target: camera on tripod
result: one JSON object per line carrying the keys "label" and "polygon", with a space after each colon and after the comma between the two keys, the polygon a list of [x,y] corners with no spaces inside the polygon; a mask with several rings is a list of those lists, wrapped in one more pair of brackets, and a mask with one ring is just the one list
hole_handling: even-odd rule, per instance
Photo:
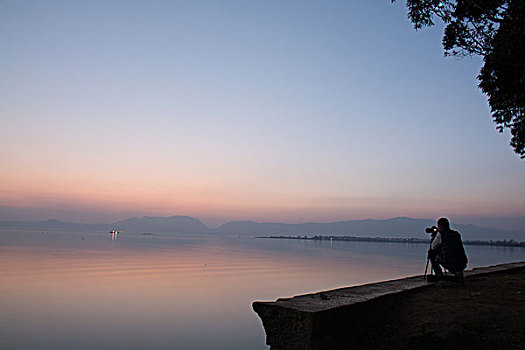
{"label": "camera on tripod", "polygon": [[[436,253],[432,251],[432,243],[434,240],[436,236],[439,231],[438,227],[434,226],[426,228],[425,227],[425,232],[431,235],[430,245],[429,250],[427,255],[427,259],[424,276],[424,279],[427,280],[427,272],[429,263],[431,258],[431,254],[432,254]],[[432,273],[432,268],[431,270],[431,275]]]}
{"label": "camera on tripod", "polygon": [[431,237],[434,238],[438,232],[438,227],[434,226],[430,227],[429,227],[425,229],[425,232],[431,234]]}

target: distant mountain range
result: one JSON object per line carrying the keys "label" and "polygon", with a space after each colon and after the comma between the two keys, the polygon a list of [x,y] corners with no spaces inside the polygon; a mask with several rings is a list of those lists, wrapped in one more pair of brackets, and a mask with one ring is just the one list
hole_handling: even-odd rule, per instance
{"label": "distant mountain range", "polygon": [[191,217],[185,216],[155,217],[145,216],[141,218],[131,218],[111,224],[86,224],[65,222],[54,219],[43,221],[30,221],[26,222],[20,221],[0,221],[0,229],[15,228],[20,229],[43,230],[62,230],[67,229],[71,230],[84,231],[94,230],[98,231],[103,230],[118,230],[123,232],[144,233],[142,232],[176,234],[185,233],[209,233],[213,232],[211,229],[199,220]]}
{"label": "distant mountain range", "polygon": [[[212,231],[220,233],[264,235],[305,235],[309,236],[318,235],[343,235],[365,237],[404,238],[418,238],[425,237],[424,229],[435,224],[435,220],[429,219],[416,219],[405,217],[391,218],[393,219],[377,220],[370,219],[364,220],[356,220],[322,223],[303,223],[295,224],[273,223],[258,223],[251,221],[236,221],[227,223],[216,228]],[[463,239],[468,240],[513,239],[525,239],[525,232],[504,230],[493,228],[478,227],[473,225],[466,225],[459,224],[451,226],[462,234]]]}
{"label": "distant mountain range", "polygon": [[198,219],[187,216],[154,217],[145,216],[141,218],[132,218],[117,222],[111,226],[122,231],[163,233],[208,233],[212,230]]}
{"label": "distant mountain range", "polygon": [[[144,232],[170,234],[194,233],[207,234],[236,235],[280,235],[307,236],[322,235],[397,238],[421,238],[427,236],[424,229],[435,224],[435,220],[403,217],[381,220],[368,219],[321,223],[312,222],[295,224],[277,223],[259,223],[252,221],[233,221],[211,229],[199,220],[188,216],[151,217],[146,216],[141,218],[131,218],[111,224],[83,224],[59,221],[54,219],[43,221],[24,222],[20,221],[0,221],[0,229],[64,230],[86,231],[91,230],[118,230],[124,232],[140,233]],[[452,224],[453,228],[459,231],[465,240],[525,240],[525,231],[514,231],[460,224]]]}

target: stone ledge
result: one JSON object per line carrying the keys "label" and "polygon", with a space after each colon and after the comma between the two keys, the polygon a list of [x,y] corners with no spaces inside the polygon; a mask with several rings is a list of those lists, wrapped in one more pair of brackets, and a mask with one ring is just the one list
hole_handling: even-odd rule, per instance
{"label": "stone ledge", "polygon": [[[355,339],[359,337],[381,317],[391,304],[408,293],[433,285],[435,283],[427,283],[422,276],[415,276],[406,278],[337,289],[282,299],[272,302],[253,302],[253,308],[262,320],[266,335],[266,343],[271,346],[271,350],[290,349],[312,350],[317,349],[339,349],[347,346]],[[525,262],[519,262],[472,269],[465,272],[465,279],[475,276],[497,273],[525,267]]]}

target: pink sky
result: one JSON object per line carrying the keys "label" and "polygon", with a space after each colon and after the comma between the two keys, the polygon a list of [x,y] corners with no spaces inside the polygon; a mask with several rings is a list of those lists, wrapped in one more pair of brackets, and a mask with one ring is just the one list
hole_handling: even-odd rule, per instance
{"label": "pink sky", "polygon": [[495,132],[485,97],[477,87],[476,78],[482,63],[479,57],[457,60],[443,57],[439,28],[415,32],[406,19],[406,7],[386,2],[287,3],[241,2],[227,10],[218,2],[129,2],[73,2],[69,3],[8,1],[1,4],[0,56],[0,219],[57,219],[83,222],[114,221],[134,215],[191,215],[213,225],[232,219],[291,222],[320,221],[404,216],[433,218],[442,215],[459,218],[525,218],[525,162],[511,152],[508,135]]}

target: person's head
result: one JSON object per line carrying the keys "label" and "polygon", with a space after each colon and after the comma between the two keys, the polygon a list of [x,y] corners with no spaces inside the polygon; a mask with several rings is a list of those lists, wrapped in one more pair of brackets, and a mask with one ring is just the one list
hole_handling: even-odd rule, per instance
{"label": "person's head", "polygon": [[450,230],[450,223],[448,219],[443,217],[443,218],[438,219],[437,224],[438,228],[440,232],[447,230]]}

